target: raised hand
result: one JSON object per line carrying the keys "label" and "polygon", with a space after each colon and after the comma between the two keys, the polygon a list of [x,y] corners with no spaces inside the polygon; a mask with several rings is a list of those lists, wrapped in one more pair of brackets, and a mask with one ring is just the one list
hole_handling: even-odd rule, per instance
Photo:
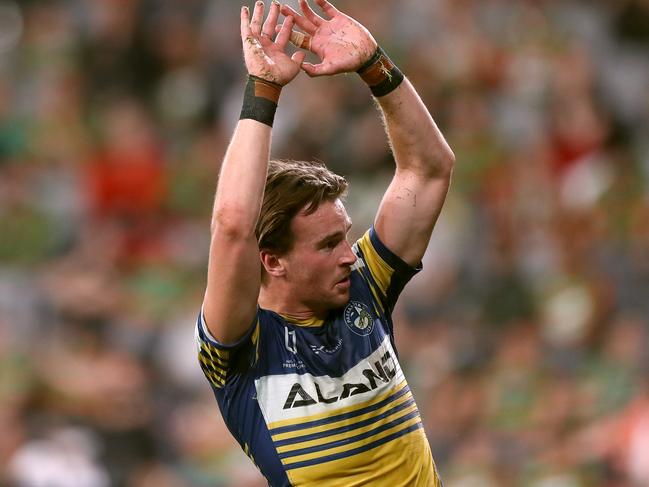
{"label": "raised hand", "polygon": [[294,18],[294,22],[303,32],[292,31],[291,36],[291,42],[297,46],[315,53],[321,60],[320,64],[302,63],[302,67],[309,76],[329,75],[358,70],[373,55],[377,48],[377,43],[367,29],[357,21],[341,12],[326,0],[314,0],[328,18],[317,15],[308,4],[306,0],[299,0],[302,15],[298,13],[288,5],[282,5],[280,12],[288,18],[281,27],[277,27],[281,34],[285,29],[288,19]]}
{"label": "raised hand", "polygon": [[251,20],[248,7],[242,7],[241,14],[241,33],[245,63],[249,74],[280,85],[285,85],[297,76],[305,56],[305,52],[297,52],[290,57],[285,52],[291,33],[294,21],[293,17],[288,14],[274,41],[280,7],[276,0],[272,2],[268,16],[262,26],[264,14],[264,1],[258,0],[255,5]]}

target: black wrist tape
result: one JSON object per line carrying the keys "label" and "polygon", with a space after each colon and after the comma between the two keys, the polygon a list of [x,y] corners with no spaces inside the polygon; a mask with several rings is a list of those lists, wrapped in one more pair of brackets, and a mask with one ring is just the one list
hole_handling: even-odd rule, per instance
{"label": "black wrist tape", "polygon": [[379,97],[386,95],[398,87],[404,79],[404,75],[394,64],[380,47],[379,46],[373,55],[357,72],[361,77],[369,86],[374,96]]}
{"label": "black wrist tape", "polygon": [[240,120],[245,119],[253,119],[268,125],[272,127],[282,86],[278,84],[268,81],[253,75],[248,75],[248,80],[245,89],[242,110],[241,108]]}

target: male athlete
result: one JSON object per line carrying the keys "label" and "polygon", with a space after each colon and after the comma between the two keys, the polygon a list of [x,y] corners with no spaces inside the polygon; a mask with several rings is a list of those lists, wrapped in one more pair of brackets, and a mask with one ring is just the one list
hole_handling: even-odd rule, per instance
{"label": "male athlete", "polygon": [[[241,12],[241,33],[248,76],[241,115],[222,165],[214,204],[207,287],[197,330],[200,365],[212,385],[221,413],[233,436],[273,486],[441,486],[418,411],[398,361],[394,343],[391,312],[405,283],[416,273],[448,190],[455,157],[414,89],[363,26],[324,0],[315,0],[325,16],[318,16],[304,0],[300,0],[301,13],[273,2],[264,22],[264,3],[258,0],[251,15],[245,6]],[[382,200],[372,228],[351,246],[346,237],[352,224],[341,201],[347,187],[346,181],[315,162],[269,161],[272,123],[281,90],[303,69],[310,77],[357,71],[379,104],[396,162],[396,172]],[[317,54],[320,64],[305,63],[305,49]],[[289,41],[304,49],[290,56],[285,53]],[[280,11],[286,17],[282,25],[276,26]]]}

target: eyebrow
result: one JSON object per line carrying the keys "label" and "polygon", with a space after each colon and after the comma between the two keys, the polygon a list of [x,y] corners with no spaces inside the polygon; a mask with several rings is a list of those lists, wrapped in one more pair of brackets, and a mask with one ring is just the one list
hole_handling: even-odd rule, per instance
{"label": "eyebrow", "polygon": [[327,242],[336,238],[344,238],[347,232],[351,229],[352,225],[352,223],[351,219],[347,219],[346,231],[344,235],[341,231],[336,231],[332,233],[327,235],[319,240],[317,243],[318,246],[325,244]]}

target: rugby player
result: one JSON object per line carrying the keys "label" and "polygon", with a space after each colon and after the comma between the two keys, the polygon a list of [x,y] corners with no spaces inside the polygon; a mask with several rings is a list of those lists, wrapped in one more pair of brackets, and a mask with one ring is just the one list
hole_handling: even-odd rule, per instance
{"label": "rugby player", "polygon": [[[300,12],[273,2],[264,21],[264,3],[258,0],[251,14],[246,6],[241,9],[241,34],[245,64],[248,72],[242,111],[221,168],[213,211],[207,285],[197,328],[198,357],[229,430],[272,486],[441,486],[416,404],[398,361],[391,314],[401,289],[421,268],[421,261],[448,191],[454,162],[453,154],[416,91],[366,28],[325,0],[315,0],[323,15],[316,14],[304,0],[300,0]],[[368,86],[379,107],[395,161],[395,174],[381,201],[372,227],[356,242],[347,241],[351,223],[343,202],[348,182],[319,163],[269,160],[273,122],[281,92],[303,69],[310,77],[357,72]],[[307,49],[319,57],[320,64],[304,62]],[[287,55],[289,41],[302,49]],[[280,13],[286,18],[277,26]]]}

